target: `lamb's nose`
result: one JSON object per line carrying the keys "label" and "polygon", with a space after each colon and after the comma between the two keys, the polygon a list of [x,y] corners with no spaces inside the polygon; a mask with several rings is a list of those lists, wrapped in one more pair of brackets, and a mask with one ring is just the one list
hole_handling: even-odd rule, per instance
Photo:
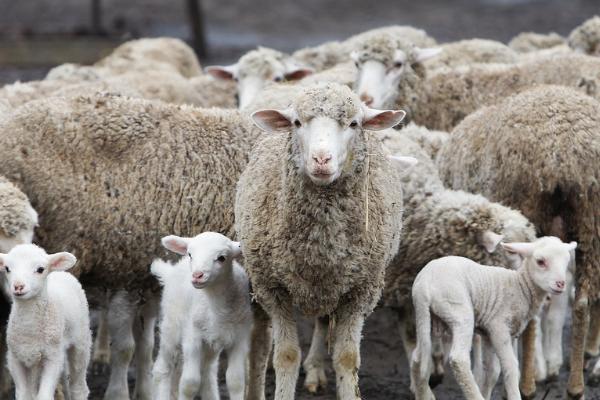
{"label": "lamb's nose", "polygon": [[372,104],[373,100],[374,100],[372,96],[371,96],[366,93],[364,93],[360,95],[360,100],[364,102],[365,104],[370,105]]}
{"label": "lamb's nose", "polygon": [[327,164],[332,158],[332,156],[330,155],[324,155],[326,156],[321,156],[313,157],[313,159],[318,165],[323,166]]}
{"label": "lamb's nose", "polygon": [[16,292],[20,292],[24,290],[24,287],[25,285],[21,283],[16,283],[13,285],[15,293]]}
{"label": "lamb's nose", "polygon": [[564,280],[560,281],[556,281],[556,284],[557,288],[562,289],[564,289],[566,284]]}
{"label": "lamb's nose", "polygon": [[204,275],[204,273],[202,272],[194,272],[193,275],[192,274],[194,280],[198,280],[202,278]]}

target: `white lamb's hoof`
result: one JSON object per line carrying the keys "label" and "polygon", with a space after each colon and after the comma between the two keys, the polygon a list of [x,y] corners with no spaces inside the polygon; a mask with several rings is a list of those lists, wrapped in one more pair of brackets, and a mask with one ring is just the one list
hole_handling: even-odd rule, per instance
{"label": "white lamb's hoof", "polygon": [[321,389],[324,390],[327,386],[327,379],[324,367],[311,367],[306,369],[306,376],[304,386],[310,393],[315,394]]}

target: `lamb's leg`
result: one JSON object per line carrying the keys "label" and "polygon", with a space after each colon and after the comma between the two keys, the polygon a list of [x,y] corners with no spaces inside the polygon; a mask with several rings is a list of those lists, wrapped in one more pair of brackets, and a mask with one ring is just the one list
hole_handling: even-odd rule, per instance
{"label": "lamb's leg", "polygon": [[[521,360],[521,368],[522,372],[520,384],[520,391],[523,399],[534,399],[536,390],[535,373],[535,350],[536,328],[536,319],[531,319],[521,336],[522,353]],[[517,352],[513,352],[517,358]]]}
{"label": "lamb's leg", "polygon": [[327,380],[325,372],[325,358],[327,350],[327,346],[326,342],[328,329],[328,318],[324,317],[319,318],[315,318],[315,324],[310,348],[307,356],[304,361],[303,365],[306,375],[304,386],[310,393],[316,393],[320,388],[325,389],[327,384]]}
{"label": "lamb's leg", "polygon": [[537,382],[544,382],[547,377],[547,365],[546,358],[544,352],[544,343],[543,339],[545,339],[541,327],[545,324],[546,312],[545,308],[542,312],[541,318],[540,320],[540,316],[536,316],[537,321],[536,326],[535,354],[535,373]]}
{"label": "lamb's leg", "polygon": [[159,301],[157,296],[153,296],[152,293],[147,293],[147,302],[141,306],[139,312],[135,321],[133,330],[135,345],[136,381],[133,398],[137,400],[151,400],[152,396],[152,365],[155,336],[155,327],[159,309]]}
{"label": "lamb's leg", "polygon": [[89,342],[88,345],[83,344],[79,347],[75,346],[68,350],[69,382],[69,386],[65,386],[63,390],[69,393],[71,400],[87,400],[89,393],[89,391],[86,380],[86,376],[88,365],[90,360],[89,347]]}
{"label": "lamb's leg", "polygon": [[481,386],[481,391],[483,396],[486,400],[490,400],[494,388],[498,380],[500,372],[500,366],[499,361],[488,338],[481,338],[482,363],[483,371],[485,371],[482,377]]}
{"label": "lamb's leg", "polygon": [[218,387],[217,374],[218,376],[218,362],[219,352],[217,352],[208,346],[203,346],[202,353],[200,387],[200,392],[202,400],[219,400],[220,398]]}
{"label": "lamb's leg", "polygon": [[466,309],[462,311],[454,310],[453,315],[463,316],[459,319],[446,321],[452,333],[452,345],[449,357],[449,362],[455,377],[464,395],[467,400],[484,400],[480,392],[471,369],[470,351],[473,340],[473,335],[474,323],[472,315],[472,310]]}
{"label": "lamb's leg", "polygon": [[156,360],[153,367],[154,399],[159,400],[164,400],[172,398],[173,388],[176,388],[179,381],[179,377],[177,371],[179,363],[178,361],[181,356],[181,352],[179,348],[180,331],[180,326],[175,323],[171,323],[169,316],[163,316],[160,326],[160,345]]}
{"label": "lamb's leg", "polygon": [[29,389],[28,383],[31,379],[27,370],[17,359],[8,352],[7,357],[7,362],[8,368],[13,378],[15,384],[15,388],[16,400],[33,400],[33,393]]}
{"label": "lamb's leg", "polygon": [[[197,329],[189,327],[184,330],[184,335],[182,342],[183,364],[181,378],[179,385],[179,389],[178,400],[193,400],[196,395],[199,391],[201,386],[201,363],[203,360],[203,349],[202,340]],[[207,367],[202,365],[203,370]]]}
{"label": "lamb's leg", "polygon": [[361,363],[360,354],[360,343],[364,320],[363,314],[356,312],[353,308],[348,305],[344,309],[340,310],[335,314],[334,329],[333,365],[336,372],[337,399],[343,399],[352,400],[361,398],[358,382],[358,371]]}
{"label": "lamb's leg", "polygon": [[[65,360],[64,354],[61,348],[54,356],[45,360],[44,365],[41,371],[39,389],[35,400],[53,400],[57,386],[62,374],[62,370]],[[67,391],[67,388],[63,389]]]}
{"label": "lamb's leg", "polygon": [[129,392],[127,378],[128,368],[134,353],[135,344],[132,330],[136,314],[136,310],[127,292],[123,291],[114,292],[109,305],[108,314],[108,325],[111,342],[111,367],[109,382],[107,389],[104,395],[104,400],[129,400]]}
{"label": "lamb's leg", "polygon": [[588,296],[586,290],[578,286],[572,313],[573,313],[571,350],[570,363],[570,371],[567,389],[567,396],[571,399],[579,399],[583,398],[584,392],[584,378],[583,374],[584,366],[584,352],[586,336],[589,325],[589,315]]}
{"label": "lamb's leg", "polygon": [[476,382],[485,398],[484,389],[484,381],[486,378],[486,373],[483,360],[484,360],[484,356],[482,346],[482,337],[478,334],[474,334],[473,338],[472,349],[472,365],[473,373]]}
{"label": "lamb's leg", "polygon": [[544,352],[548,367],[548,380],[557,380],[560,368],[563,362],[563,349],[562,345],[563,329],[566,320],[568,309],[568,297],[566,293],[559,295],[553,296],[547,311],[543,327],[544,341]]}
{"label": "lamb's leg", "polygon": [[269,310],[273,325],[274,351],[273,363],[276,374],[276,385],[275,400],[290,400],[294,399],[296,383],[298,378],[301,356],[296,323],[294,319],[291,304],[284,304]]}
{"label": "lamb's leg", "polygon": [[[410,367],[413,352],[416,346],[416,339],[414,329],[414,315],[409,315],[406,310],[400,310],[398,314],[399,322],[398,320],[398,325],[401,341],[405,355]],[[416,387],[416,383],[412,377],[412,373],[411,375],[410,389],[412,393],[415,393]]]}
{"label": "lamb's leg", "polygon": [[248,393],[247,400],[265,400],[265,384],[266,370],[272,346],[272,330],[270,317],[258,303],[254,302],[252,305],[253,309],[254,322],[251,340],[251,345],[249,359]]}
{"label": "lamb's leg", "polygon": [[489,328],[489,338],[501,364],[506,393],[508,400],[521,400],[521,395],[519,389],[519,367],[517,358],[512,345],[512,339],[506,327],[502,325]]}
{"label": "lamb's leg", "polygon": [[248,354],[249,343],[249,339],[247,340],[242,340],[235,345],[228,353],[228,363],[226,373],[226,383],[230,400],[243,400],[245,392],[246,366],[246,362]]}

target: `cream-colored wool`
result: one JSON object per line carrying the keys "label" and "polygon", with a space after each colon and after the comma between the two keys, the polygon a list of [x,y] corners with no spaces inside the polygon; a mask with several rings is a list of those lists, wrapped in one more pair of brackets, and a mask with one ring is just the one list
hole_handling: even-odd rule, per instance
{"label": "cream-colored wool", "polygon": [[205,74],[200,76],[194,77],[188,80],[188,83],[196,94],[195,97],[194,104],[201,107],[237,108],[236,93],[236,86],[234,80],[224,80],[216,79],[209,75]]}
{"label": "cream-colored wool", "polygon": [[238,66],[238,70],[239,80],[249,76],[259,77],[266,80],[272,80],[277,72],[280,70],[286,70],[282,66],[289,57],[289,55],[276,50],[264,47],[260,47],[248,52],[239,59]]}
{"label": "cream-colored wool", "polygon": [[[33,209],[26,195],[8,180],[4,177],[0,176],[0,209],[0,235],[9,238],[13,238],[20,233],[26,231],[31,233],[38,222],[36,213]],[[2,251],[8,251],[7,248]]]}
{"label": "cream-colored wool", "polygon": [[314,47],[308,47],[295,51],[292,55],[293,58],[313,68],[317,71],[325,70],[331,68],[340,63],[349,60],[349,52],[342,42],[336,41],[330,41]]}
{"label": "cream-colored wool", "polygon": [[346,61],[338,64],[332,67],[310,75],[298,81],[297,84],[301,86],[307,86],[322,82],[332,82],[352,87],[356,79],[357,69],[355,63],[350,61]]}
{"label": "cream-colored wool", "polygon": [[571,32],[568,38],[568,43],[570,47],[577,51],[583,52],[583,53],[595,56],[600,56],[600,16],[594,16],[586,21]]}
{"label": "cream-colored wool", "polygon": [[96,66],[87,66],[70,63],[66,63],[50,69],[44,80],[57,80],[65,82],[79,83],[83,82],[96,81],[111,75],[110,69]]}
{"label": "cream-colored wool", "polygon": [[436,46],[437,42],[423,30],[409,26],[393,25],[374,29],[358,34],[347,39],[343,44],[349,49],[354,49],[356,45],[370,39],[382,36],[390,36],[399,40],[405,41],[415,46],[423,48]]}
{"label": "cream-colored wool", "polygon": [[508,45],[513,50],[520,53],[527,53],[547,49],[566,44],[566,40],[560,35],[554,32],[543,34],[531,32],[523,32],[512,38]]}
{"label": "cream-colored wool", "polygon": [[235,184],[246,163],[254,140],[262,133],[250,122],[235,110],[203,109],[107,95],[42,100],[29,103],[18,109],[1,128],[0,154],[11,163],[3,163],[0,169],[25,192],[40,215],[39,242],[50,251],[69,249],[80,259],[78,274],[86,285],[102,285],[109,289],[145,287],[153,281],[147,273],[147,267],[155,256],[161,253],[160,238],[172,232],[188,236],[207,229],[233,236],[233,208]]}
{"label": "cream-colored wool", "polygon": [[401,134],[417,143],[429,156],[433,160],[435,160],[439,151],[449,137],[449,133],[443,131],[431,130],[423,126],[420,126],[413,123],[409,123],[401,129]]}
{"label": "cream-colored wool", "polygon": [[442,51],[440,54],[425,61],[424,64],[429,70],[433,70],[446,67],[449,68],[477,63],[503,63],[510,64],[518,61],[518,56],[516,52],[504,44],[496,41],[484,39],[470,39],[447,43],[438,46]]}

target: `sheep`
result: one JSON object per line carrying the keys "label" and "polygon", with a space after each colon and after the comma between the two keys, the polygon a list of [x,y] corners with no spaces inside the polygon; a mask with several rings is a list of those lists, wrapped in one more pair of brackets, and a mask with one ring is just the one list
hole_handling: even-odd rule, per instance
{"label": "sheep", "polygon": [[594,56],[600,56],[600,16],[594,16],[586,21],[571,32],[568,38],[568,45],[576,51]]}
{"label": "sheep", "polygon": [[[101,286],[114,292],[124,288],[131,293],[145,293],[153,288],[154,281],[146,276],[146,269],[158,249],[147,246],[174,229],[183,234],[206,229],[233,235],[233,211],[235,184],[246,163],[251,149],[260,132],[248,118],[233,110],[205,109],[167,104],[159,102],[101,94],[68,98],[55,98],[31,102],[17,109],[0,129],[0,152],[12,163],[4,163],[0,169],[27,194],[46,223],[37,231],[40,243],[48,249],[68,248],[83,261],[74,271],[86,287]],[[113,368],[125,371],[133,352],[133,325],[137,313],[145,313],[136,304],[151,304],[152,297],[144,294],[132,306],[116,307],[131,301],[118,296],[109,307],[109,326],[111,337],[120,339],[111,347]],[[107,390],[106,399],[128,399],[125,375]],[[146,331],[153,329],[150,323],[144,323]],[[152,212],[151,204],[162,205]],[[170,209],[163,204],[178,204]],[[119,251],[125,243],[128,251]]]}
{"label": "sheep", "polygon": [[[583,393],[584,346],[589,314],[588,304],[597,302],[600,285],[597,271],[600,266],[600,239],[597,234],[600,229],[600,222],[597,211],[600,207],[600,193],[599,180],[600,141],[597,134],[600,130],[599,103],[594,99],[571,88],[555,86],[541,86],[508,98],[494,106],[485,107],[469,116],[454,129],[449,140],[437,156],[441,179],[451,188],[479,192],[490,199],[518,209],[533,223],[541,234],[557,236],[566,240],[577,239],[579,246],[575,279],[577,291],[573,307],[573,322],[569,385],[568,394],[575,397]],[[528,387],[523,389],[526,395],[532,394],[536,387]],[[525,371],[529,384],[533,386],[531,371]]]}
{"label": "sheep", "polygon": [[415,46],[424,48],[429,47],[433,47],[437,45],[436,40],[428,35],[424,30],[409,26],[395,25],[372,29],[353,36],[347,39],[344,43],[347,48],[354,49],[357,45],[359,46],[366,40],[371,40],[378,37],[388,36],[408,42]]}
{"label": "sheep", "polygon": [[572,252],[577,246],[577,242],[565,243],[555,237],[543,237],[532,243],[502,243],[502,247],[523,257],[522,267],[516,271],[482,265],[464,257],[449,256],[430,261],[416,276],[412,289],[412,299],[415,307],[417,330],[417,346],[412,356],[411,373],[416,383],[416,399],[435,399],[428,384],[430,367],[432,331],[443,325],[452,333],[452,346],[449,357],[452,370],[463,393],[467,399],[483,399],[470,368],[470,351],[475,328],[484,332],[486,345],[493,347],[500,361],[504,378],[506,392],[509,400],[521,399],[519,388],[519,370],[518,361],[512,347],[512,339],[519,336],[536,313],[548,293],[561,294],[565,289],[566,272]]}
{"label": "sheep", "polygon": [[129,72],[133,70],[140,72],[144,72],[155,71],[159,69],[177,73],[186,78],[190,78],[201,75],[202,71],[194,51],[189,46],[179,39],[163,37],[161,38],[148,38],[133,40],[124,43],[112,51],[112,53],[95,63],[94,66],[108,68],[114,76],[114,74]]}
{"label": "sheep", "polygon": [[[374,308],[380,296],[386,266],[397,250],[401,226],[402,193],[398,172],[384,154],[380,140],[366,131],[384,129],[398,124],[404,116],[403,111],[377,111],[362,105],[358,97],[348,87],[331,83],[307,87],[287,110],[260,110],[251,115],[255,123],[267,132],[277,133],[264,138],[253,149],[250,162],[239,180],[235,206],[236,230],[241,241],[247,269],[256,299],[272,320],[275,343],[274,364],[276,372],[276,400],[293,398],[300,362],[300,351],[292,309],[297,306],[305,315],[328,316],[335,321],[332,335],[334,339],[333,360],[337,376],[338,398],[359,399],[357,372],[360,364],[359,341],[364,319]],[[264,365],[259,365],[256,359],[266,362],[267,357],[252,348],[250,370],[259,372],[264,386]],[[267,336],[268,321],[255,321],[256,329],[262,329]],[[265,395],[262,387],[249,390],[251,398]]]}
{"label": "sheep", "polygon": [[560,35],[554,32],[543,34],[531,32],[523,32],[512,38],[508,45],[509,48],[519,53],[523,53],[536,52],[540,50],[548,49],[566,44],[566,40]]}
{"label": "sheep", "polygon": [[263,47],[259,47],[258,49],[250,51],[240,58],[238,62],[228,66],[210,66],[205,69],[207,73],[218,79],[229,80],[235,80],[237,83],[237,91],[239,102],[239,108],[244,109],[249,103],[253,101],[261,90],[270,82],[294,81],[302,78],[312,73],[312,69],[300,65],[288,55],[272,49]]}
{"label": "sheep", "polygon": [[447,43],[437,46],[442,51],[439,55],[424,62],[425,67],[431,70],[447,67],[452,68],[463,65],[467,65],[475,63],[503,63],[510,64],[518,61],[518,56],[516,52],[502,43],[496,41],[484,39],[470,39]]}
{"label": "sheep", "polygon": [[74,276],[63,271],[71,269],[77,260],[73,255],[65,252],[48,254],[41,248],[31,244],[21,244],[16,246],[7,253],[0,253],[0,269],[6,273],[10,288],[13,304],[7,329],[8,367],[15,383],[17,399],[35,398],[41,400],[53,400],[57,384],[62,375],[63,390],[67,391],[71,399],[78,400],[87,399],[89,391],[86,382],[86,372],[90,357],[91,339],[87,300],[80,284]]}
{"label": "sheep", "polygon": [[75,83],[87,82],[100,80],[108,76],[113,75],[109,69],[107,68],[95,66],[87,66],[70,63],[65,63],[51,69],[43,80],[56,80],[64,82]]}
{"label": "sheep", "polygon": [[329,41],[317,46],[299,49],[292,53],[292,58],[312,68],[316,71],[320,71],[329,69],[340,63],[348,61],[348,51],[343,42],[337,41]]}
{"label": "sheep", "polygon": [[193,399],[198,391],[207,399],[218,399],[217,370],[218,356],[225,349],[228,359],[226,378],[230,399],[240,400],[244,399],[246,363],[250,342],[252,323],[248,278],[243,268],[235,259],[241,255],[240,244],[214,232],[205,232],[192,238],[186,238],[172,235],[162,238],[162,246],[184,257],[175,265],[159,260],[152,262],[151,271],[164,286],[161,304],[163,319],[161,323],[161,347],[154,369],[156,398],[169,399],[171,394],[171,385],[176,363],[182,352],[183,364],[179,388],[179,399]]}
{"label": "sheep", "polygon": [[428,129],[422,126],[417,125],[411,122],[405,126],[403,126],[400,134],[390,135],[389,139],[393,140],[394,137],[405,137],[417,143],[429,156],[433,160],[435,160],[440,149],[448,139],[449,135],[447,132]]}

